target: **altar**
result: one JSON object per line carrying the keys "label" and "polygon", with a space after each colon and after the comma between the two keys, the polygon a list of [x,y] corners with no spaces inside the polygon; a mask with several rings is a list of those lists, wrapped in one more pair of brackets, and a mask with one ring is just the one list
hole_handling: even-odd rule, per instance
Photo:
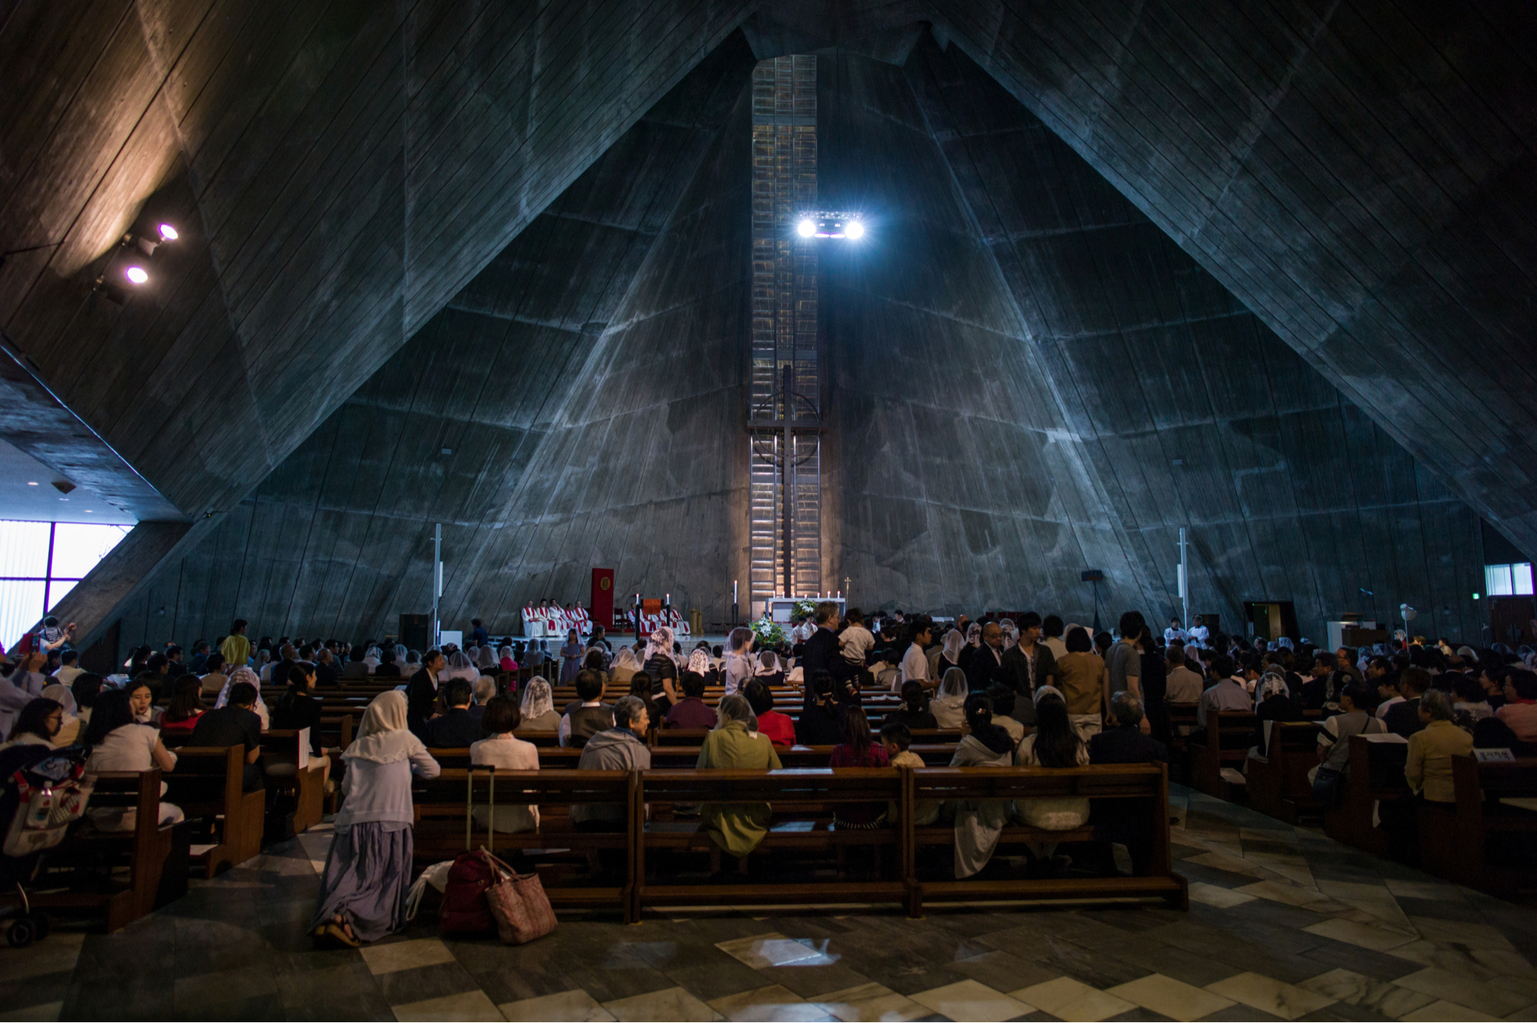
{"label": "altar", "polygon": [[839,596],[795,597],[775,596],[767,598],[768,616],[775,623],[790,624],[798,606],[810,604],[813,608],[817,603],[828,602],[835,604],[841,617],[846,609],[846,599]]}

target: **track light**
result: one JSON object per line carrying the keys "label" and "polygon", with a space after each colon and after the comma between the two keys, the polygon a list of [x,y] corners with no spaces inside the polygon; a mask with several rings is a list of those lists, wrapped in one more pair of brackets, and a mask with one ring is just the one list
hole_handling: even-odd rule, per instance
{"label": "track light", "polygon": [[863,223],[856,219],[848,222],[845,228],[845,232],[848,239],[853,240],[857,240],[863,237],[864,233]]}
{"label": "track light", "polygon": [[811,238],[816,232],[817,224],[810,219],[802,219],[797,226],[797,233],[804,238]]}
{"label": "track light", "polygon": [[[175,226],[167,222],[157,224],[157,238],[129,233],[123,236],[116,251],[110,258],[103,273],[93,284],[93,290],[103,292],[108,299],[119,305],[124,305],[131,290],[124,287],[125,282],[135,288],[148,284],[151,275],[140,257],[153,258],[159,246],[179,240],[179,233]],[[136,250],[134,255],[127,255],[129,249]]]}

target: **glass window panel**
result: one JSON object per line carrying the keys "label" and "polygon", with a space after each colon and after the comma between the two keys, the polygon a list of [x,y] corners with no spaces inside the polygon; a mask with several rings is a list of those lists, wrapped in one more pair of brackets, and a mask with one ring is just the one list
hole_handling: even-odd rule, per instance
{"label": "glass window panel", "polygon": [[44,581],[0,581],[0,640],[8,650],[21,639],[25,631],[37,623],[43,617]]}
{"label": "glass window panel", "polygon": [[121,541],[131,527],[118,525],[79,523],[58,523],[56,527],[53,563],[51,574],[53,578],[82,579],[108,553]]}
{"label": "glass window panel", "polygon": [[79,583],[75,580],[55,580],[51,581],[48,592],[49,607],[51,612],[55,609],[65,596]]}
{"label": "glass window panel", "polygon": [[1486,591],[1489,596],[1501,596],[1512,595],[1512,580],[1511,565],[1486,565]]}
{"label": "glass window panel", "polygon": [[47,564],[50,522],[0,520],[0,577],[26,577],[43,578],[47,573]]}
{"label": "glass window panel", "polygon": [[1513,585],[1513,592],[1517,595],[1534,595],[1533,585],[1532,568],[1531,562],[1512,565]]}

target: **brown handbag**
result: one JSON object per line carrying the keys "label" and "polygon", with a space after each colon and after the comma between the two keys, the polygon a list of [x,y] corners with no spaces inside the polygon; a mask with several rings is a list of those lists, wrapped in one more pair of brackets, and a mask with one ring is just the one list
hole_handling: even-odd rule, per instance
{"label": "brown handbag", "polygon": [[553,931],[557,922],[554,912],[537,873],[519,875],[507,864],[486,850],[481,850],[497,876],[485,894],[502,943],[518,945],[530,942]]}

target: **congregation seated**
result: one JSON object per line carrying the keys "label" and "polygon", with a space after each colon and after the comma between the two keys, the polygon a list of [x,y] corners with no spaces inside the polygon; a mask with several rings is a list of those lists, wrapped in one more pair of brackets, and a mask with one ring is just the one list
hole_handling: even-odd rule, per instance
{"label": "congregation seated", "polygon": [[[700,769],[777,770],[782,766],[771,741],[756,729],[756,720],[745,696],[735,694],[721,698],[717,711],[717,723],[702,744],[696,767]],[[720,804],[707,803],[700,807],[701,826],[722,850],[738,858],[737,872],[747,874],[747,858],[768,832],[770,808],[766,803]]]}
{"label": "congregation seated", "polygon": [[191,746],[224,747],[242,745],[246,749],[242,782],[243,792],[253,792],[264,788],[263,775],[257,766],[261,751],[262,722],[254,710],[258,695],[255,686],[247,682],[239,682],[230,687],[225,705],[202,714],[191,733]]}
{"label": "congregation seated", "polygon": [[613,708],[603,704],[603,675],[584,668],[576,674],[576,702],[567,705],[559,724],[559,742],[565,747],[580,745],[595,734],[613,727]]}
{"label": "congregation seated", "polygon": [[1388,730],[1407,739],[1425,726],[1419,711],[1419,705],[1423,697],[1431,688],[1431,676],[1427,670],[1417,667],[1411,667],[1404,670],[1400,677],[1400,689],[1403,699],[1388,710],[1382,720]]}
{"label": "congregation seated", "polygon": [[[1090,762],[1088,749],[1069,717],[1065,700],[1055,687],[1043,686],[1036,690],[1035,699],[1036,718],[1034,731],[1020,742],[1012,758],[1015,766],[1057,768],[1084,766]],[[1017,800],[1014,807],[1017,818],[1031,827],[1051,831],[1066,831],[1082,826],[1089,817],[1089,802],[1084,797],[1043,797]],[[1057,870],[1065,865],[1053,859],[1057,843],[1032,841],[1025,844],[1043,870],[1048,863]]]}
{"label": "congregation seated", "polygon": [[[850,706],[845,709],[843,741],[834,746],[828,765],[833,768],[883,768],[891,766],[885,742],[877,743],[874,739],[866,713],[860,706]],[[859,829],[881,826],[888,809],[877,804],[867,803],[842,804],[834,808],[834,827]]]}
{"label": "congregation seated", "polygon": [[[578,770],[625,771],[648,770],[651,765],[650,749],[645,742],[644,737],[650,725],[645,704],[635,696],[626,696],[616,701],[612,711],[612,727],[594,733],[583,747]],[[594,803],[576,803],[570,807],[570,819],[574,827],[590,830],[625,830],[630,808],[622,804]]]}
{"label": "congregation seated", "polygon": [[[88,772],[143,772],[157,768],[163,773],[173,772],[177,761],[176,754],[165,747],[157,729],[138,720],[132,703],[133,692],[128,687],[101,693],[81,742],[93,748],[87,766]],[[133,831],[137,825],[137,810],[131,807],[102,807],[86,811],[98,829],[105,831]],[[159,805],[160,824],[180,822],[185,817],[179,807],[163,801]],[[148,695],[148,687],[139,687],[136,691]],[[166,785],[162,782],[162,797]]]}
{"label": "congregation seated", "polygon": [[967,701],[969,694],[969,685],[965,672],[957,668],[952,668],[942,677],[937,695],[929,702],[929,709],[935,720],[937,727],[943,729],[955,729],[963,727],[967,720]]}
{"label": "congregation seated", "polygon": [[1338,696],[1339,712],[1325,719],[1318,737],[1318,763],[1309,773],[1314,799],[1323,807],[1328,808],[1337,805],[1339,788],[1349,769],[1349,738],[1353,735],[1382,734],[1386,729],[1383,722],[1368,713],[1369,689],[1365,683],[1352,681],[1344,685]]}
{"label": "congregation seated", "polygon": [[522,732],[557,732],[560,726],[561,716],[554,708],[552,689],[548,681],[540,676],[533,676],[523,689],[520,706],[520,721],[514,730]]}
{"label": "congregation seated", "polygon": [[201,696],[203,683],[196,676],[184,675],[174,683],[172,697],[159,722],[162,733],[175,736],[190,737],[199,719],[204,713]]}
{"label": "congregation seated", "polygon": [[704,676],[692,671],[685,671],[680,680],[683,698],[668,710],[663,724],[664,728],[699,729],[709,729],[716,723],[716,712],[704,703],[703,698],[706,687]]}
{"label": "congregation seated", "polygon": [[1224,712],[1247,713],[1253,710],[1253,700],[1243,679],[1235,675],[1236,666],[1232,657],[1226,654],[1215,654],[1211,662],[1211,675],[1218,680],[1203,692],[1197,706],[1197,722],[1204,729],[1209,713]]}
{"label": "congregation seated", "polygon": [[[471,765],[490,765],[499,770],[538,771],[539,767],[538,750],[533,744],[516,738],[515,733],[521,721],[520,709],[511,697],[493,696],[487,702],[479,722],[485,737],[468,744]],[[473,812],[473,820],[481,828],[493,827],[495,831],[511,833],[537,829],[541,820],[536,806],[497,805],[492,815],[490,807],[476,806]]]}
{"label": "congregation seated", "polygon": [[30,701],[23,706],[0,746],[0,750],[21,746],[37,746],[52,748],[62,744],[57,741],[65,718],[64,706],[50,697],[43,696]]}
{"label": "congregation seated", "polygon": [[[889,766],[893,767],[915,769],[927,766],[922,758],[910,750],[911,731],[904,722],[891,720],[889,714],[880,731],[882,744],[886,750]],[[941,806],[938,800],[926,800],[914,805],[913,825],[922,827],[932,825],[939,817]],[[892,802],[888,805],[884,820],[888,825],[900,822],[900,809],[897,803]]]}
{"label": "congregation seated", "polygon": [[1030,699],[1018,696],[1014,690],[1002,682],[996,682],[985,691],[993,703],[993,723],[1006,731],[1017,746],[1025,737],[1026,725],[1015,716],[1017,707],[1022,704],[1026,710],[1026,716],[1034,723],[1034,708]]}
{"label": "congregation seated", "polygon": [[459,749],[469,747],[482,737],[481,721],[469,711],[473,702],[473,691],[470,683],[460,678],[453,678],[442,685],[442,694],[448,709],[428,722],[424,741],[429,748],[440,749]]}
{"label": "congregation seated", "polygon": [[796,744],[795,723],[788,715],[774,711],[774,697],[768,686],[754,678],[743,688],[742,692],[756,716],[758,730],[769,738],[776,747],[787,748]]}
{"label": "congregation seated", "polygon": [[[1267,758],[1274,727],[1277,723],[1303,720],[1301,710],[1292,697],[1284,676],[1272,670],[1264,675],[1256,685],[1254,714],[1256,718],[1255,744],[1249,755],[1259,758]],[[1348,750],[1348,741],[1342,745]]]}
{"label": "congregation seated", "polygon": [[901,687],[902,706],[887,711],[882,721],[889,722],[899,722],[910,730],[937,730],[939,726],[929,706],[928,694],[920,682],[908,679]]}
{"label": "congregation seated", "polygon": [[[954,872],[957,879],[969,877],[983,870],[990,860],[1002,830],[1012,815],[1012,802],[1005,800],[960,801],[954,808]],[[979,693],[966,696],[965,721],[968,731],[958,744],[950,762],[950,767],[1008,767],[1014,764],[1015,744],[1006,731],[992,723],[992,700],[985,694]]]}
{"label": "congregation seated", "polygon": [[[1120,690],[1111,699],[1108,727],[1089,739],[1088,760],[1089,765],[1151,763],[1168,763],[1169,755],[1167,745],[1141,731],[1140,724],[1145,715],[1143,703],[1137,694]],[[1117,800],[1100,800],[1091,808],[1096,838],[1102,842],[1126,845],[1131,861],[1134,875],[1146,874],[1154,851],[1142,808]],[[1114,873],[1113,854],[1103,865],[1104,873]]]}

